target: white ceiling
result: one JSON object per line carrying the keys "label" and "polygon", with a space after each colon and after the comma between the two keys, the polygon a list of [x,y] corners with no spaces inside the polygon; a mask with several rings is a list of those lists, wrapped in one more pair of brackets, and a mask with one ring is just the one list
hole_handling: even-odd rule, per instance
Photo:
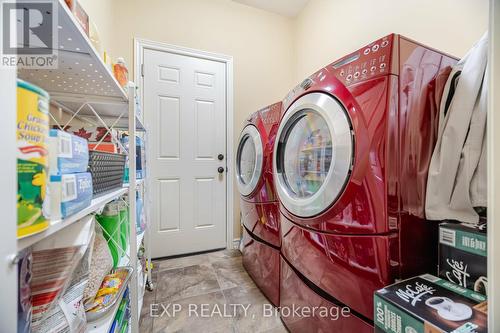
{"label": "white ceiling", "polygon": [[233,0],[233,1],[253,7],[259,8],[264,10],[276,13],[282,15],[290,17],[295,17],[305,6],[309,0]]}

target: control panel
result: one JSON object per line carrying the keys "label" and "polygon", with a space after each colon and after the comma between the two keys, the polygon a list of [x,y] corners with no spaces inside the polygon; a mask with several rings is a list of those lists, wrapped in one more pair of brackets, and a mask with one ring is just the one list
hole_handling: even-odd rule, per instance
{"label": "control panel", "polygon": [[277,123],[280,119],[281,115],[281,109],[282,105],[279,101],[278,103],[273,104],[263,109],[259,110],[260,115],[263,123],[267,125],[269,124],[273,124]]}
{"label": "control panel", "polygon": [[331,64],[328,69],[343,83],[347,86],[368,79],[388,74],[390,69],[390,65],[394,35],[389,35],[378,40],[364,47],[357,51],[350,54]]}

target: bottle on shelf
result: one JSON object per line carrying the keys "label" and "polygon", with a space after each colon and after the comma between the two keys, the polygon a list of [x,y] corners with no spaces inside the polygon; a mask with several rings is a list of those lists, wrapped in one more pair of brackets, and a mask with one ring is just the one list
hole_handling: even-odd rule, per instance
{"label": "bottle on shelf", "polygon": [[128,70],[125,63],[124,59],[120,56],[117,60],[117,63],[113,65],[113,69],[114,75],[118,82],[123,88],[127,86],[128,82]]}

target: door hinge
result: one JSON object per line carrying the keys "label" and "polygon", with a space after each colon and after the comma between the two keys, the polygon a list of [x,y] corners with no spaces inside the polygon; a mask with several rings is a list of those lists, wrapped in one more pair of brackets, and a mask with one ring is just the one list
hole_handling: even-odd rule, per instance
{"label": "door hinge", "polygon": [[141,77],[144,77],[144,64],[141,64]]}

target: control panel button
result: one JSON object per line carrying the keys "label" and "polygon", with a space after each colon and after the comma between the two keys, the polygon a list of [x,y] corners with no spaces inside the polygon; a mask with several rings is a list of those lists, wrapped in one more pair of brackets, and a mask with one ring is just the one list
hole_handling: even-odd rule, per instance
{"label": "control panel button", "polygon": [[386,63],[381,63],[380,65],[380,69],[384,69],[386,67]]}
{"label": "control panel button", "polygon": [[387,40],[385,40],[381,43],[381,47],[386,47],[389,43],[389,41]]}
{"label": "control panel button", "polygon": [[362,70],[362,74],[364,75],[367,74],[367,69],[366,68]]}
{"label": "control panel button", "polygon": [[365,54],[363,55],[368,55],[370,52],[370,48],[366,48],[368,49],[365,49],[363,53]]}
{"label": "control panel button", "polygon": [[352,74],[348,74],[350,75],[347,75],[346,79],[347,81],[351,81],[352,79]]}
{"label": "control panel button", "polygon": [[354,76],[355,79],[359,78],[360,74],[360,72],[356,72],[355,71]]}
{"label": "control panel button", "polygon": [[306,79],[299,85],[305,90],[306,90],[310,88],[313,84],[313,79],[312,81],[309,77],[308,79]]}
{"label": "control panel button", "polygon": [[370,70],[372,71],[370,72],[374,72],[376,70],[376,66],[372,66]]}
{"label": "control panel button", "polygon": [[346,73],[342,70],[340,73],[340,77],[341,75],[343,77],[345,74]]}
{"label": "control panel button", "polygon": [[373,51],[371,52],[377,52],[379,48],[379,46],[380,45],[376,44],[374,45],[373,45],[371,50]]}

